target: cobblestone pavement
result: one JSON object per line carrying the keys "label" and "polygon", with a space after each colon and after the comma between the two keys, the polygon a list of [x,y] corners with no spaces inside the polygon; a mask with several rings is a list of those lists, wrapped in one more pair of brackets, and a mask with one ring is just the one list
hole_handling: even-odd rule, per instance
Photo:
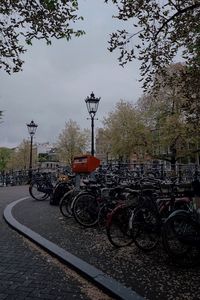
{"label": "cobblestone pavement", "polygon": [[[94,300],[92,299],[107,300],[112,299],[100,290],[84,279],[75,272],[63,265],[55,259],[10,228],[3,218],[3,210],[5,209],[6,205],[13,201],[28,195],[28,187],[0,187],[0,209],[2,217],[0,219],[0,230],[1,234],[0,245],[0,300],[4,299],[9,300],[15,299],[20,300],[24,299],[29,300],[47,299],[51,300],[63,299],[61,300],[83,299]],[[28,200],[30,201],[24,202],[25,206],[31,204],[29,213],[33,209],[34,213],[38,214],[39,204],[41,203],[37,203],[37,209],[34,201]],[[49,206],[47,202],[42,204],[47,206],[44,214],[48,213]],[[26,208],[24,211],[24,219],[26,219]],[[35,222],[36,220],[33,213],[32,221]],[[36,208],[31,208],[32,204]]]}

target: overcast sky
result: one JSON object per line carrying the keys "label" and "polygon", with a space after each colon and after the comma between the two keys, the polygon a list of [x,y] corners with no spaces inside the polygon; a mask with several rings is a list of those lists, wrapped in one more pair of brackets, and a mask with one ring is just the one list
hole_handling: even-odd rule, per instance
{"label": "overcast sky", "polygon": [[0,125],[0,146],[14,147],[19,145],[23,139],[28,139],[29,137],[26,124],[33,120],[38,124],[37,131],[35,135],[35,142],[46,142],[55,143],[66,122],[71,119],[77,122],[81,128],[90,128],[90,120],[87,120],[88,114],[84,99],[93,91],[96,97],[101,97],[98,111],[96,115],[95,127],[101,127],[103,118],[111,111],[115,108],[116,103],[122,99],[128,101],[136,102],[142,93],[141,85],[139,82],[139,63],[136,61],[127,65],[123,68],[118,65],[117,56],[120,53],[111,53],[107,50],[109,35],[115,28],[124,26],[111,17],[115,11],[114,6],[104,4],[104,0],[81,0],[80,13],[86,18],[82,23],[82,27],[87,33],[82,37],[72,39],[70,42],[58,40],[54,40],[51,46],[46,46],[45,42],[41,41],[34,41],[24,56],[25,63],[22,72],[17,73],[10,76],[1,70],[0,91],[0,110],[4,111],[3,121]]}

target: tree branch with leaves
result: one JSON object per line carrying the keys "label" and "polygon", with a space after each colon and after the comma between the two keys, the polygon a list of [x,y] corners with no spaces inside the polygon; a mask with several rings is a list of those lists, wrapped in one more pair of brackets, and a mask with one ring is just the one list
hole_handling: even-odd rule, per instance
{"label": "tree branch with leaves", "polygon": [[9,74],[20,71],[24,62],[22,59],[22,55],[26,50],[26,44],[31,45],[33,39],[40,39],[45,40],[48,45],[51,44],[52,39],[59,39],[64,38],[68,40],[75,36],[79,36],[83,34],[84,30],[77,30],[73,29],[73,25],[84,18],[78,16],[78,0],[21,0],[15,1],[1,0],[0,3],[0,54],[1,52],[0,61],[0,68],[2,68]]}
{"label": "tree branch with leaves", "polygon": [[[125,30],[118,30],[110,35],[109,50],[113,51],[117,49],[120,51],[119,61],[122,66],[136,58],[141,59],[141,80],[144,80],[143,83],[144,90],[147,90],[152,85],[155,74],[165,70],[166,66],[173,62],[174,57],[179,53],[186,62],[190,65],[196,64],[196,58],[200,62],[199,54],[200,36],[200,0],[165,0],[162,5],[158,0],[147,1],[147,0],[138,1],[122,0],[110,0],[117,6],[119,14],[114,17],[126,21],[133,20],[133,28],[137,28],[135,33],[130,33]],[[130,41],[135,44],[129,47]],[[108,0],[104,2],[110,2]],[[137,37],[135,40],[135,34]]]}

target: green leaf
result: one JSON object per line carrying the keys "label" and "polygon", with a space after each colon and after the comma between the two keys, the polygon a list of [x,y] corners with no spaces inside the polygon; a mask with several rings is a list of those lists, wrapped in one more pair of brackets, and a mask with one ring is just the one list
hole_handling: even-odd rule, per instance
{"label": "green leaf", "polygon": [[32,41],[29,39],[27,39],[26,42],[27,45],[31,45],[32,47]]}

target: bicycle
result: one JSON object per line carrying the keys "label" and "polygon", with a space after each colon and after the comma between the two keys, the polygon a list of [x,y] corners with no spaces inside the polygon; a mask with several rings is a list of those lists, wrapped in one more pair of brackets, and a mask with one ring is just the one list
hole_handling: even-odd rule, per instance
{"label": "bicycle", "polygon": [[173,212],[180,208],[186,211],[190,209],[192,197],[188,195],[186,197],[183,192],[179,195],[176,189],[177,185],[173,181],[170,186],[170,191],[169,195],[157,192],[161,189],[147,190],[142,190],[143,199],[135,210],[130,219],[130,226],[133,239],[137,247],[146,252],[154,250],[159,243],[161,239],[162,231],[163,224],[166,218]]}
{"label": "bicycle", "polygon": [[[138,216],[139,212],[139,208],[143,207],[143,214],[144,212],[144,203],[146,199],[149,199],[149,192],[151,195],[154,190],[155,192],[155,186],[152,184],[158,184],[157,180],[151,178],[151,179],[143,177],[143,178],[137,180],[134,184],[130,184],[129,187],[124,189],[124,193],[126,194],[125,201],[121,201],[121,203],[116,206],[107,216],[106,233],[107,231],[108,240],[116,247],[122,247],[127,246],[132,244],[134,240],[133,229],[133,220],[135,223],[134,215]],[[124,195],[122,193],[120,196]],[[136,238],[135,241],[137,243]],[[118,199],[122,200],[121,198]]]}
{"label": "bicycle", "polygon": [[124,189],[124,187],[120,186],[117,187],[113,189],[110,187],[105,187],[106,183],[110,186],[111,186],[117,181],[110,182],[109,184],[101,181],[97,182],[92,180],[88,180],[90,181],[83,181],[86,185],[85,190],[81,192],[76,196],[74,198],[71,205],[72,212],[75,219],[79,224],[85,227],[91,227],[96,226],[99,220],[99,213],[102,207],[107,203],[111,201],[110,199],[113,199],[114,195],[112,195],[112,192],[109,194],[109,198],[104,194],[106,188],[107,190],[108,191],[114,191],[114,194],[118,193]]}
{"label": "bicycle", "polygon": [[194,265],[200,263],[200,216],[199,212],[200,202],[200,194],[199,190],[200,184],[196,179],[192,183],[194,191],[193,200],[191,207],[188,211],[182,210],[178,210],[172,213],[167,219],[164,224],[162,232],[162,238],[163,246],[170,258],[177,263],[182,265],[189,266]]}
{"label": "bicycle", "polygon": [[85,227],[92,227],[96,225],[98,221],[98,214],[100,207],[100,198],[101,200],[100,191],[100,185],[96,184],[96,181],[93,185],[92,181],[88,181],[87,186],[85,191],[82,191],[75,196],[71,204],[71,208],[74,219],[81,225]]}
{"label": "bicycle", "polygon": [[33,199],[40,201],[46,200],[51,194],[53,190],[53,185],[50,178],[49,174],[43,173],[41,174],[36,174],[32,180],[29,186],[29,192]]}

